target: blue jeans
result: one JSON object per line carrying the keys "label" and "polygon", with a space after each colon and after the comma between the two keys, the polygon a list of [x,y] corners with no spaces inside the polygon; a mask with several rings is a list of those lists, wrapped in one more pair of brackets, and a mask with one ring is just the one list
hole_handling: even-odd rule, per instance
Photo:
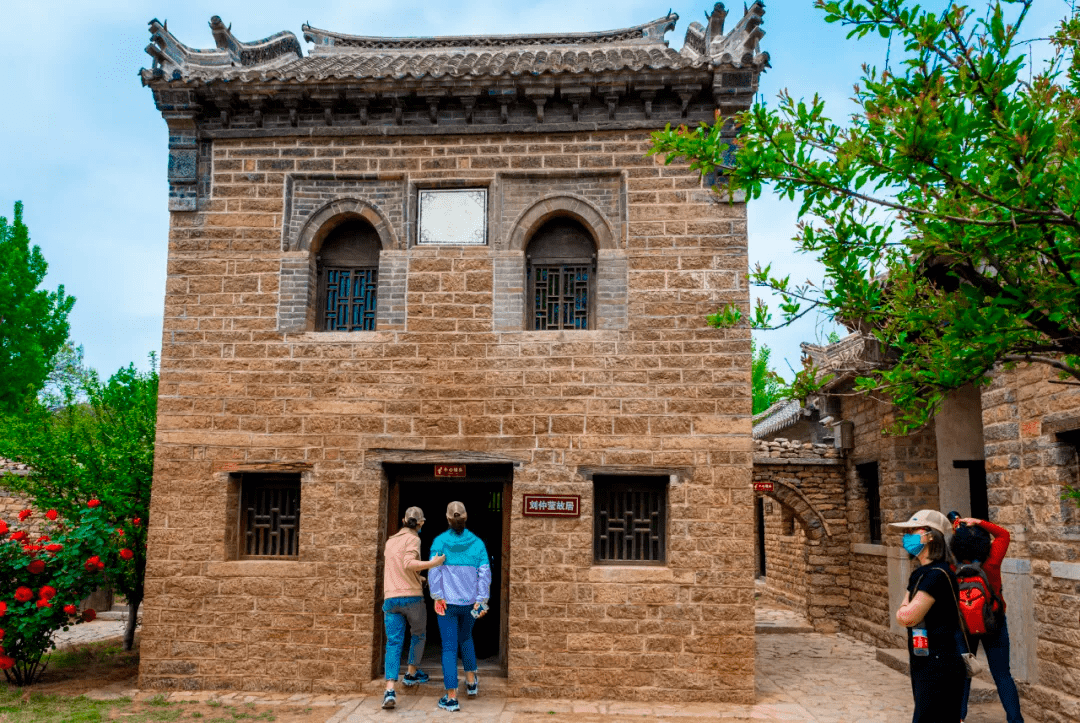
{"label": "blue jeans", "polygon": [[458,686],[457,669],[457,657],[460,648],[464,671],[476,673],[477,667],[474,644],[472,638],[472,632],[475,621],[471,614],[472,605],[460,605],[446,604],[446,614],[438,617],[438,624],[442,642],[442,665],[445,690],[456,690]]}
{"label": "blue jeans", "polygon": [[384,615],[384,624],[386,635],[385,657],[384,662],[386,680],[397,680],[400,672],[401,655],[407,621],[411,630],[411,636],[408,665],[418,665],[423,656],[426,634],[426,609],[421,596],[386,599],[382,608]]}
{"label": "blue jeans", "polygon": [[[972,653],[976,652],[981,641],[984,648],[988,666],[995,682],[999,698],[1006,713],[1008,723],[1024,723],[1020,710],[1020,703],[1016,685],[1010,671],[1010,645],[1006,617],[1001,628],[996,634],[971,637]],[[964,690],[961,718],[966,718],[971,681],[967,678]]]}

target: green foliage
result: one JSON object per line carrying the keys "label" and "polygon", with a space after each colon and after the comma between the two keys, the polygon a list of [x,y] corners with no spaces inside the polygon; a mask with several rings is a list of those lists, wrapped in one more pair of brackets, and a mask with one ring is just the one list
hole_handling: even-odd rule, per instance
{"label": "green foliage", "polygon": [[[827,22],[845,24],[852,39],[875,33],[901,41],[905,51],[897,67],[880,72],[868,66],[853,96],[859,110],[843,125],[832,122],[820,97],[800,101],[783,92],[775,109],[759,103],[737,120],[741,127],[734,164],[726,164],[720,125],[657,132],[653,152],[690,159],[693,167],[727,176],[729,185],[756,199],[769,184],[783,197],[802,200],[796,241],[801,251],[818,256],[827,271],[823,285],[795,285],[760,266],[751,271],[752,280],[779,293],[780,326],[814,309],[875,336],[889,355],[889,365],[857,381],[860,389],[887,394],[899,409],[893,431],[902,434],[926,423],[947,392],[970,383],[983,384],[996,364],[1043,363],[1080,380],[1080,59],[1073,53],[1080,39],[1080,16],[1066,17],[1052,38],[1053,57],[1040,72],[1027,72],[1020,30],[1033,0],[993,0],[976,9],[952,2],[944,12],[931,12],[905,0],[816,0]],[[752,327],[771,326],[767,309],[750,320]],[[795,385],[811,389],[815,370],[807,370]]]}
{"label": "green foliage", "polygon": [[46,274],[47,264],[38,246],[30,246],[29,231],[22,219],[23,205],[17,201],[12,224],[0,215],[0,413],[15,411],[42,388],[52,367],[52,360],[67,339],[69,331],[67,317],[76,299],[66,296],[62,284],[54,293],[38,289]]}
{"label": "green foliage", "polygon": [[[131,365],[119,370],[104,384],[93,371],[83,375],[76,385],[65,385],[63,403],[58,407],[48,400],[32,400],[21,415],[12,415],[0,421],[0,456],[28,464],[32,471],[28,476],[5,476],[3,485],[32,497],[38,506],[57,509],[63,518],[76,519],[90,499],[101,499],[103,514],[125,543],[121,546],[131,557],[131,564],[115,567],[108,577],[113,589],[123,594],[135,611],[143,599],[146,559],[146,536],[153,466],[158,380],[156,369],[143,373]],[[132,649],[134,627],[130,625],[124,641],[126,649]]]}
{"label": "green foliage", "polygon": [[767,409],[778,401],[788,396],[788,390],[783,378],[769,367],[771,350],[768,346],[763,344],[759,346],[753,339],[751,343],[752,353],[752,414],[757,414]]}
{"label": "green foliage", "polygon": [[[44,670],[41,659],[52,646],[53,633],[81,620],[77,608],[80,602],[103,582],[103,570],[121,574],[131,563],[121,558],[118,551],[121,543],[108,517],[99,506],[88,506],[62,520],[58,519],[55,510],[46,511],[46,517],[56,520],[45,523],[45,533],[36,538],[31,538],[25,530],[17,530],[15,520],[0,527],[0,559],[0,601],[5,611],[1,620],[3,652],[0,656],[0,666],[9,682],[22,686],[33,683]],[[31,510],[24,510],[19,516],[20,523],[33,514]],[[93,611],[87,611],[86,617],[93,620]]]}
{"label": "green foliage", "polygon": [[129,699],[101,700],[92,700],[84,696],[72,697],[53,695],[34,694],[26,698],[20,690],[0,691],[0,719],[12,723],[97,723],[110,720],[110,709],[130,703]]}

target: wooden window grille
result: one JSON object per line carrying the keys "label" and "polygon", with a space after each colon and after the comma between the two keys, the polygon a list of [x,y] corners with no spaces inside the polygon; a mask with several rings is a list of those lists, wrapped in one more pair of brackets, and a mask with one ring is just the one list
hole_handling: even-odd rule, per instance
{"label": "wooden window grille", "polygon": [[544,224],[530,240],[526,254],[527,262],[528,293],[533,302],[526,328],[540,330],[589,329],[594,304],[596,267],[596,247],[590,235],[579,222],[566,218],[558,218]]}
{"label": "wooden window grille", "polygon": [[662,564],[666,559],[667,477],[620,477],[598,476],[594,480],[594,503],[595,515],[594,556],[596,562],[611,564]]}
{"label": "wooden window grille", "polygon": [[378,272],[376,268],[358,268],[324,267],[325,303],[323,309],[323,329],[329,331],[371,331],[375,329],[376,317],[377,277]]}
{"label": "wooden window grille", "polygon": [[240,531],[241,558],[268,558],[297,557],[300,519],[300,475],[262,475],[244,474],[241,483]]}
{"label": "wooden window grille", "polygon": [[376,329],[379,246],[378,233],[363,219],[348,219],[330,231],[322,243],[317,257],[318,281],[318,303],[316,317],[317,329],[327,331],[372,331]]}
{"label": "wooden window grille", "polygon": [[531,280],[535,300],[534,326],[535,330],[587,329],[589,325],[589,310],[593,270],[588,266],[560,266],[532,266]]}

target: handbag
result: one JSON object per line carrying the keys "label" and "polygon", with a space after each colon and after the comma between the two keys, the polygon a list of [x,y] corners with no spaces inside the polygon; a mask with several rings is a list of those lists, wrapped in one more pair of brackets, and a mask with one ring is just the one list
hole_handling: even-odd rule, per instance
{"label": "handbag", "polygon": [[960,608],[956,591],[950,580],[949,585],[953,595],[961,631],[965,642],[966,652],[961,653],[961,657],[964,663],[966,676],[972,678],[980,674],[983,668],[982,664],[971,651],[967,630]]}

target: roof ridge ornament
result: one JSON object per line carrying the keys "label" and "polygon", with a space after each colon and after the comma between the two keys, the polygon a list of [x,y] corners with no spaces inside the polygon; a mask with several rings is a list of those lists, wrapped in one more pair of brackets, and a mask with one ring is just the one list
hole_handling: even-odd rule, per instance
{"label": "roof ridge ornament", "polygon": [[282,31],[261,40],[247,43],[238,40],[231,32],[231,25],[226,26],[220,17],[215,15],[209,23],[217,47],[212,49],[194,49],[180,42],[167,28],[167,23],[162,23],[155,18],[149,22],[151,42],[145,50],[153,59],[153,75],[178,79],[192,70],[221,69],[236,66],[255,69],[271,69],[304,57],[297,37],[291,31]]}
{"label": "roof ridge ornament", "polygon": [[762,28],[765,6],[763,0],[755,0],[748,8],[744,3],[744,17],[725,35],[724,28],[728,12],[723,2],[717,2],[711,13],[706,14],[707,27],[693,21],[689,26],[681,53],[692,60],[709,59],[714,66],[725,66],[761,70],[769,66],[769,53],[759,51],[759,43],[766,33]]}
{"label": "roof ridge ornament", "polygon": [[312,54],[347,53],[365,50],[394,51],[407,51],[468,48],[484,49],[566,45],[581,46],[616,44],[642,44],[667,46],[665,35],[674,29],[679,18],[678,14],[669,10],[668,14],[655,20],[632,27],[598,32],[460,36],[412,37],[393,38],[389,37],[352,35],[315,28],[306,23],[302,27],[304,39],[314,45]]}

